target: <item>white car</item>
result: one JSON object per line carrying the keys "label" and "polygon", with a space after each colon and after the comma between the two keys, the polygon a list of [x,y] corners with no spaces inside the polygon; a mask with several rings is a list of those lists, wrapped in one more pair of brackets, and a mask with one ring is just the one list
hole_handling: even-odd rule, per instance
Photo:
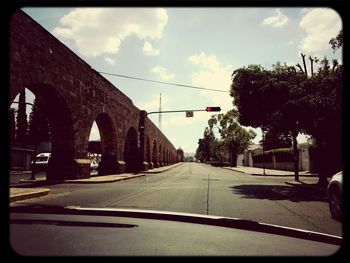
{"label": "white car", "polygon": [[333,175],[328,185],[327,190],[330,211],[333,218],[338,220],[342,218],[342,195],[343,197],[342,182],[343,172],[341,171]]}
{"label": "white car", "polygon": [[93,159],[90,163],[90,169],[91,171],[99,169],[98,168],[98,162],[97,162],[94,160]]}
{"label": "white car", "polygon": [[49,160],[51,157],[51,153],[39,153],[35,158],[35,164],[33,159],[32,161],[31,164],[31,170],[35,170],[35,172],[40,172],[42,171],[47,172],[48,164]]}

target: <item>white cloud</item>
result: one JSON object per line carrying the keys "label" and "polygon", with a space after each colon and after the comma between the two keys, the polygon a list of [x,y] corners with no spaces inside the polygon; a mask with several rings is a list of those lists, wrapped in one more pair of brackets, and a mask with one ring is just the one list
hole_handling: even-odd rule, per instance
{"label": "white cloud", "polygon": [[166,68],[158,66],[157,66],[153,68],[152,67],[151,72],[157,74],[161,77],[161,79],[169,81],[170,80],[174,79],[174,77],[175,75],[168,72],[168,70]]}
{"label": "white cloud", "polygon": [[206,55],[203,51],[198,54],[193,55],[188,58],[188,62],[199,67],[192,73],[192,85],[210,89],[214,89],[228,91],[226,92],[205,91],[203,90],[199,93],[203,96],[211,99],[213,106],[220,106],[222,109],[222,113],[233,108],[233,103],[232,105],[233,98],[229,94],[230,87],[231,83],[231,75],[233,71],[233,66],[229,65],[223,66],[215,55]]}
{"label": "white cloud", "polygon": [[286,43],[288,44],[286,45],[290,45],[289,46],[294,44],[294,41],[290,41]]}
{"label": "white cloud", "polygon": [[[154,111],[158,111],[159,110],[159,106],[160,100],[159,96],[158,96],[153,99],[149,101],[144,101],[146,102],[141,103],[141,108],[147,111],[148,112]],[[162,109],[166,108],[168,102],[168,98],[166,96],[162,95],[161,98]]]}
{"label": "white cloud", "polygon": [[89,139],[90,141],[95,140],[100,140],[100,135],[98,127],[95,121],[94,121],[93,125],[91,129]]}
{"label": "white cloud", "polygon": [[[186,113],[184,111],[183,113],[179,113],[179,115],[172,117],[168,117],[167,119],[163,119],[162,122],[163,127],[170,125],[173,126],[180,126],[185,127],[185,125],[197,124],[201,124],[205,123],[206,124],[211,115],[206,112],[193,112],[193,117],[186,117]],[[220,112],[215,112],[218,113]]]}
{"label": "white cloud", "polygon": [[53,29],[52,34],[68,45],[73,44],[81,54],[94,57],[106,53],[117,53],[123,40],[130,35],[135,35],[141,39],[157,39],[161,38],[165,25],[167,24],[168,18],[166,10],[161,8],[77,8],[61,18],[57,27]]}
{"label": "white cloud", "polygon": [[160,51],[159,50],[154,48],[147,40],[144,44],[143,49],[144,54],[149,55],[158,55]]}
{"label": "white cloud", "polygon": [[113,66],[114,64],[115,66],[115,60],[113,60],[113,59],[109,57],[105,57],[104,59],[107,64],[108,62],[108,64]]}
{"label": "white cloud", "polygon": [[194,119],[194,117],[186,117],[184,112],[183,114],[169,118],[168,120],[163,121],[162,125],[165,126],[169,125],[176,126],[180,126],[185,127],[185,125],[188,125],[192,123]]}
{"label": "white cloud", "polygon": [[275,12],[276,14],[271,16],[264,19],[262,23],[264,25],[270,25],[275,28],[284,26],[289,20],[290,19],[279,10],[281,9],[276,9]]}
{"label": "white cloud", "polygon": [[300,48],[305,52],[319,52],[325,50],[330,49],[329,41],[332,37],[336,37],[342,27],[342,23],[340,18],[338,14],[333,10],[328,8],[316,8],[318,9],[313,9],[306,13],[300,21],[299,26],[305,31],[306,35],[300,44]]}
{"label": "white cloud", "polygon": [[310,8],[303,8],[300,12],[301,15],[305,15],[306,13],[310,12]]}

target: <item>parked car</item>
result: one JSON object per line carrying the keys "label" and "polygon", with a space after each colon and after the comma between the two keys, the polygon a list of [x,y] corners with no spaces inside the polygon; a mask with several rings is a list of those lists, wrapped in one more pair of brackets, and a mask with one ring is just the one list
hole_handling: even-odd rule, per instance
{"label": "parked car", "polygon": [[327,190],[330,212],[333,218],[338,220],[342,218],[342,198],[343,194],[342,185],[342,180],[343,172],[341,171],[333,175],[328,185]]}
{"label": "parked car", "polygon": [[35,164],[33,159],[32,161],[31,164],[31,169],[32,171],[35,170],[35,172],[47,172],[48,164],[49,161],[51,157],[51,153],[39,153],[35,158]]}
{"label": "parked car", "polygon": [[95,172],[98,168],[98,162],[97,162],[94,160],[93,159],[90,163],[90,169],[91,171],[95,170]]}

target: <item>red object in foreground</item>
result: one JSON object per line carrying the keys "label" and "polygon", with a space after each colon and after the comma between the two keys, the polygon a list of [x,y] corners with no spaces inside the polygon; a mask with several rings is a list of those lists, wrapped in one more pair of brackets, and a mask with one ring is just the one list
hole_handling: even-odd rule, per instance
{"label": "red object in foreground", "polygon": [[206,111],[208,112],[221,111],[221,108],[219,107],[206,107]]}

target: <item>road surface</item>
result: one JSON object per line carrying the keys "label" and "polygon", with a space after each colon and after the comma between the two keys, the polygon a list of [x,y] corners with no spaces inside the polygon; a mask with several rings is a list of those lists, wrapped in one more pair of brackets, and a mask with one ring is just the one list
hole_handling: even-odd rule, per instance
{"label": "road surface", "polygon": [[[36,204],[67,206],[131,208],[196,213],[249,219],[261,222],[303,229],[335,235],[342,236],[342,223],[331,218],[326,197],[310,190],[297,189],[284,183],[293,177],[254,176],[241,173],[200,163],[184,163],[184,164],[158,174],[150,174],[130,180],[111,183],[95,184],[60,184],[45,186],[51,190],[51,195],[17,202],[13,204]],[[308,178],[300,178],[304,181]]]}

